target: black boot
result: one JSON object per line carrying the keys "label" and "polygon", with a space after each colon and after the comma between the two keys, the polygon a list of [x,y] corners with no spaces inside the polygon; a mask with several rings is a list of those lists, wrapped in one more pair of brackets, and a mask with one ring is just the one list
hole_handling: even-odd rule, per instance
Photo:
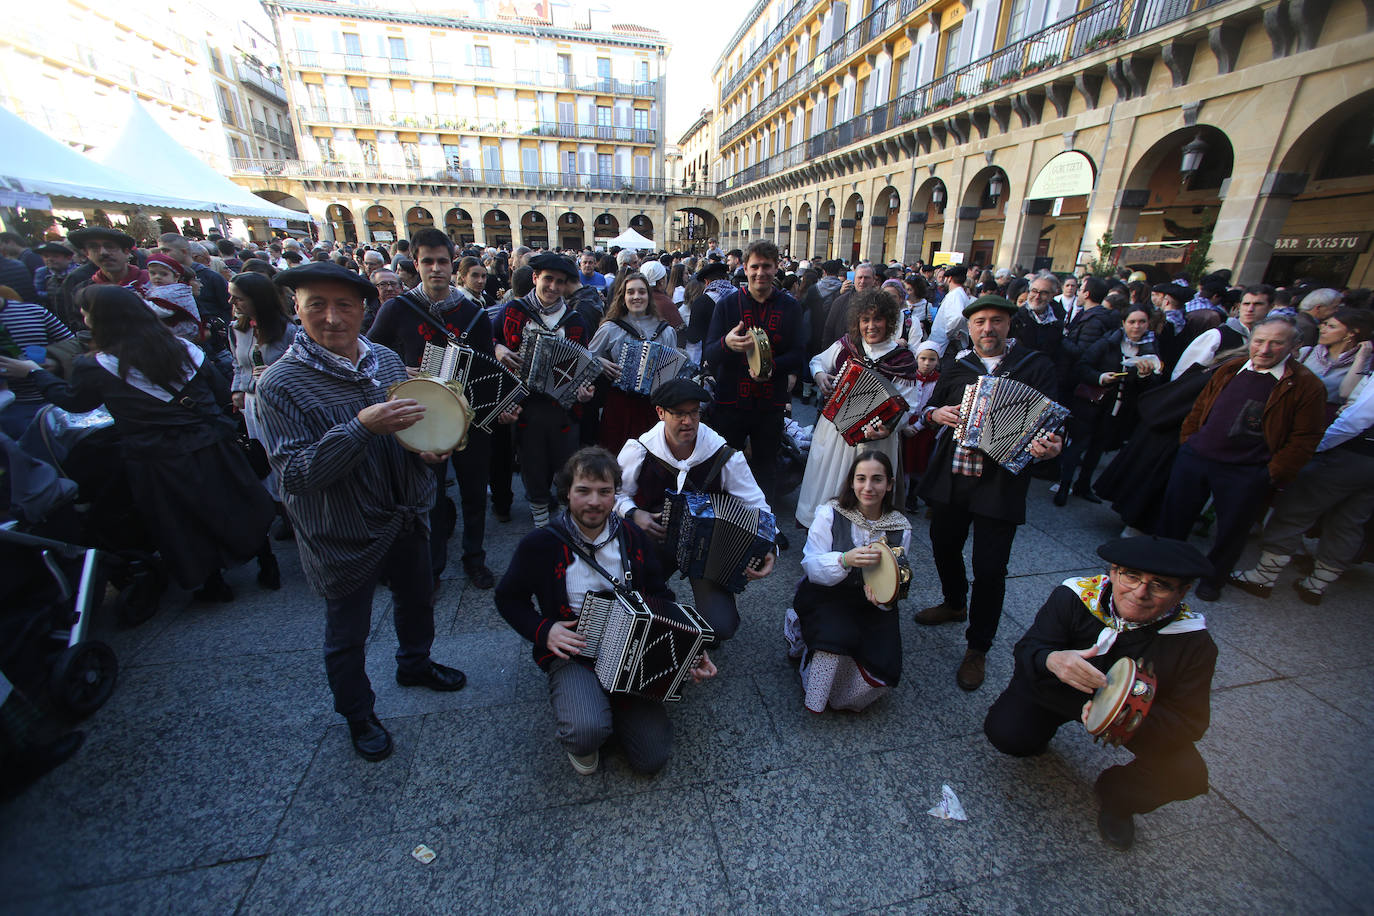
{"label": "black boot", "polygon": [[269,590],[279,590],[282,585],[279,565],[270,547],[270,542],[265,541],[264,546],[258,557],[259,570],[257,578],[258,584],[263,588]]}
{"label": "black boot", "polygon": [[219,603],[227,603],[232,601],[234,597],[232,589],[223,578],[221,571],[216,570],[207,578],[201,588],[192,593],[195,600]]}

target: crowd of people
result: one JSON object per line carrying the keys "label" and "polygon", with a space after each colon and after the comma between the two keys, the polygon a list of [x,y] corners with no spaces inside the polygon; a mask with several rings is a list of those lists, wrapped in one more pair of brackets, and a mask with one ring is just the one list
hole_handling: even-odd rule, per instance
{"label": "crowd of people", "polygon": [[[1314,605],[1363,552],[1374,498],[1374,317],[1366,290],[1233,285],[1225,270],[1194,283],[1125,270],[1104,277],[1006,267],[793,260],[767,241],[695,254],[463,248],[435,228],[390,245],[188,239],[174,232],[141,242],[117,229],[95,226],[34,246],[9,232],[0,236],[0,379],[11,394],[0,424],[17,441],[45,402],[76,412],[105,406],[119,431],[132,489],[170,576],[202,601],[233,601],[222,570],[256,558],[262,588],[282,586],[271,542],[295,539],[307,583],[325,602],[327,680],[358,755],[380,761],[394,746],[376,711],[363,659],[377,585],[394,593],[398,684],[461,690],[466,674],[430,658],[438,580],[460,522],[463,572],[532,645],[534,660],[547,674],[557,738],[579,774],[595,771],[603,744],[615,735],[634,769],[652,774],[668,762],[672,728],[662,702],[607,691],[586,661],[578,616],[585,596],[629,583],[641,594],[672,601],[664,506],[671,493],[724,494],[777,518],[772,552],[744,572],[748,582],[772,575],[792,529],[804,531],[800,581],[782,628],[808,710],[862,710],[899,685],[903,652],[895,599],[880,600],[863,575],[890,553],[941,589],[942,602],[915,612],[918,625],[967,622],[957,687],[978,691],[1001,620],[1007,567],[1035,476],[1054,481],[1046,514],[1074,499],[1112,504],[1127,529],[1099,550],[1109,571],[1057,588],[1015,650],[1015,674],[986,717],[987,737],[1009,755],[1040,753],[1061,724],[1085,716],[1111,662],[1126,656],[1154,661],[1160,677],[1153,710],[1128,744],[1137,760],[1098,779],[1099,829],[1110,844],[1130,846],[1134,814],[1206,791],[1206,768],[1194,745],[1206,729],[1215,647],[1186,595],[1212,602],[1226,586],[1266,598],[1289,562],[1303,565],[1296,595]],[[552,335],[587,348],[595,370],[565,400],[535,390],[453,451],[413,452],[395,437],[423,419],[427,408],[388,389],[418,374],[428,344],[459,343],[519,373],[530,334]],[[1014,471],[960,439],[964,392],[986,376],[1014,381],[1069,409],[1064,427],[1029,442],[1030,467]],[[809,432],[791,420],[794,404],[827,405],[860,369],[881,378],[896,408],[852,426],[823,411]],[[650,342],[683,352],[695,368],[647,393],[618,386],[625,345]],[[742,626],[741,597],[709,577],[691,577],[691,600],[721,647]],[[491,569],[485,548],[487,515],[511,524],[518,471],[532,528],[502,571]],[[801,483],[792,519],[779,511],[795,456]],[[1255,567],[1236,569],[1249,535],[1266,513]],[[1185,542],[1200,524],[1214,535],[1206,557]],[[692,681],[719,673],[705,651],[691,665]],[[911,518],[925,511],[929,544],[914,545]],[[1303,535],[1320,525],[1315,555],[1304,556]],[[971,580],[963,551],[972,533]],[[253,447],[268,459],[254,474]]]}

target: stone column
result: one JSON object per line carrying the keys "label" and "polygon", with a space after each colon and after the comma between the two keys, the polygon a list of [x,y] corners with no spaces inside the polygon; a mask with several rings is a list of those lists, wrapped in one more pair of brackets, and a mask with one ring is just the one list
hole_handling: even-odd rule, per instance
{"label": "stone column", "polygon": [[1009,266],[1019,264],[1027,270],[1032,268],[1043,227],[1045,215],[1051,211],[1052,200],[1028,200],[1023,202],[1021,210],[1022,218],[1016,238],[1012,246],[1010,261],[1002,262]]}
{"label": "stone column", "polygon": [[1230,267],[1233,273],[1232,282],[1241,286],[1260,282],[1272,255],[1274,241],[1280,233],[1294,197],[1304,190],[1308,175],[1301,173],[1269,172],[1260,179],[1236,169],[1223,187],[1223,201],[1214,230],[1212,243],[1209,252],[1214,268]]}

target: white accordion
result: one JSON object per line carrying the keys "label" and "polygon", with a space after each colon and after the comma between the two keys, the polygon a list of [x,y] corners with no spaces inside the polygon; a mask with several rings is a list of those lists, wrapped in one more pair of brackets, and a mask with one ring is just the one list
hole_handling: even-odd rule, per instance
{"label": "white accordion", "polygon": [[630,590],[617,590],[609,593],[587,593],[581,609],[577,630],[587,641],[580,655],[594,660],[594,669],[601,684],[610,693],[630,694],[660,701],[680,700],[680,688],[703,649],[714,642],[713,630],[707,621],[690,606],[644,596]]}
{"label": "white accordion", "polygon": [[1019,473],[1031,460],[1030,446],[1035,440],[1049,435],[1061,426],[1071,413],[1069,409],[1046,397],[1034,388],[1009,378],[993,376],[983,376],[966,387],[960,411],[960,421],[955,430],[955,440],[962,446],[980,451],[1012,473]]}

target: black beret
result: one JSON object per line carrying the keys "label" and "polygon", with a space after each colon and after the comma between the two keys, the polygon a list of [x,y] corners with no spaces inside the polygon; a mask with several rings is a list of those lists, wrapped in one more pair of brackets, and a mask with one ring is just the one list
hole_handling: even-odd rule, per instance
{"label": "black beret", "polygon": [[652,402],[655,407],[672,408],[679,404],[689,401],[706,402],[711,401],[711,395],[706,389],[696,382],[687,378],[676,378],[662,385],[652,396]]}
{"label": "black beret", "polygon": [[994,294],[986,294],[974,300],[965,307],[962,313],[965,318],[970,318],[973,314],[986,309],[997,309],[1013,315],[1018,312],[1018,307],[1007,298]]}
{"label": "black beret", "polygon": [[1155,285],[1151,291],[1173,297],[1181,302],[1186,302],[1191,296],[1191,291],[1175,283],[1170,282]]}
{"label": "black beret", "polygon": [[274,282],[294,290],[312,283],[331,282],[342,283],[352,287],[362,295],[364,299],[374,299],[378,297],[377,288],[367,279],[334,263],[327,261],[318,261],[285,270],[274,277]]}
{"label": "black beret", "polygon": [[1214,575],[1214,565],[1195,547],[1183,541],[1153,536],[1138,536],[1116,539],[1097,547],[1097,553],[1108,562],[1135,570],[1190,580]]}
{"label": "black beret", "polygon": [[48,242],[34,248],[33,251],[39,255],[50,254],[59,254],[69,256],[74,256],[75,252],[68,246],[58,242]]}
{"label": "black beret", "polygon": [[85,228],[71,232],[68,236],[68,241],[78,249],[83,248],[89,242],[100,240],[113,240],[127,250],[135,248],[137,243],[134,238],[123,232],[110,228],[97,226]]}
{"label": "black beret", "polygon": [[729,270],[727,266],[724,262],[713,259],[704,265],[695,275],[695,279],[700,282],[706,282],[715,278],[726,278],[729,274]]}
{"label": "black beret", "polygon": [[561,272],[572,279],[577,279],[579,275],[577,267],[570,258],[553,252],[543,252],[528,259],[526,263],[533,271],[541,271],[552,270]]}

